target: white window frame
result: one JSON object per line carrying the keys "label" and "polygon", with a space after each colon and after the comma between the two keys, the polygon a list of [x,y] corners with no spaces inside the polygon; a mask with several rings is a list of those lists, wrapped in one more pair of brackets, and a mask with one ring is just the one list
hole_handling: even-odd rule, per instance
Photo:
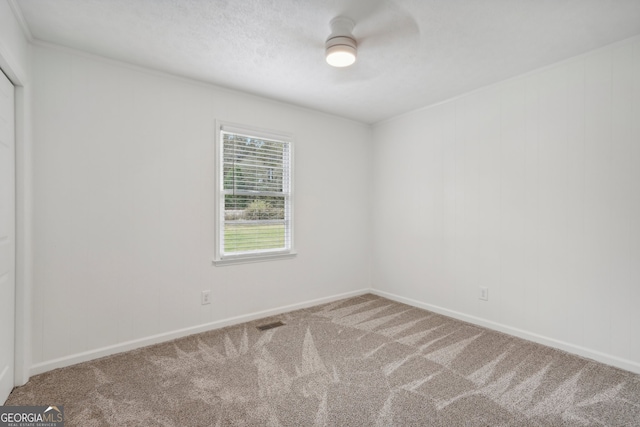
{"label": "white window frame", "polygon": [[[222,121],[216,121],[215,132],[215,194],[214,219],[215,223],[214,230],[214,238],[215,244],[213,265],[220,266],[291,258],[297,255],[294,249],[294,222],[293,218],[294,204],[294,151],[293,136],[290,134]],[[290,161],[288,166],[289,187],[288,208],[285,208],[285,231],[288,235],[289,248],[277,250],[266,250],[233,254],[225,254],[223,245],[225,220],[224,209],[225,205],[224,198],[225,194],[224,189],[223,164],[224,160],[223,151],[224,144],[222,135],[222,131],[248,136],[254,138],[281,141],[289,144],[289,153]]]}

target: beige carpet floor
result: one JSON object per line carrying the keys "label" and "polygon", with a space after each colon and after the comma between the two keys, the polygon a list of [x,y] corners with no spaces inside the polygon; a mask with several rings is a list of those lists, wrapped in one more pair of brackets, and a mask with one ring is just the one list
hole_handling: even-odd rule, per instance
{"label": "beige carpet floor", "polygon": [[[365,295],[185,338],[41,374],[13,391],[6,405],[64,405],[66,426],[478,426],[640,426],[640,376],[566,353],[372,295]],[[287,325],[261,332],[255,326],[279,320]]]}

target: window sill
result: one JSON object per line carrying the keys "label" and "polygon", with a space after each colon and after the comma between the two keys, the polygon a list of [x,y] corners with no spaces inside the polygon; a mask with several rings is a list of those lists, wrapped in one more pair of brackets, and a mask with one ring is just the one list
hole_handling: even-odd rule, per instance
{"label": "window sill", "polygon": [[293,252],[258,255],[244,256],[227,257],[222,259],[215,259],[211,262],[216,267],[232,265],[279,260],[284,259],[289,259],[293,258],[297,256],[297,252],[291,251]]}

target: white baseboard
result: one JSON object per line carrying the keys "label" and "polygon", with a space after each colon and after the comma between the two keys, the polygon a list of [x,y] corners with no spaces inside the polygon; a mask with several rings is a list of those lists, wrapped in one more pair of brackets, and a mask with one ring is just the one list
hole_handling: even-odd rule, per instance
{"label": "white baseboard", "polygon": [[31,376],[43,373],[52,370],[135,349],[172,340],[199,333],[217,329],[283,313],[331,302],[341,299],[372,293],[370,288],[354,291],[307,301],[243,315],[173,331],[142,338],[67,356],[61,358],[50,360],[32,365],[30,371]]}
{"label": "white baseboard", "polygon": [[551,347],[555,348],[609,365],[640,374],[640,363],[635,362],[562,341],[554,339],[499,323],[480,318],[408,298],[403,297],[383,291],[371,288],[370,293],[402,303],[427,310],[504,333]]}

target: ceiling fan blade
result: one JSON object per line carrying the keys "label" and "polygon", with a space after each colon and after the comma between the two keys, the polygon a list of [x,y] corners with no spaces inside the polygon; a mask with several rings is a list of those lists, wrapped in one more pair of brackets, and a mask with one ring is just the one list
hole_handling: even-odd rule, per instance
{"label": "ceiling fan blade", "polygon": [[392,1],[388,0],[375,0],[378,6],[374,9],[369,10],[365,19],[356,20],[356,29],[353,33],[359,38],[365,38],[377,34],[393,34],[402,32],[409,33],[419,33],[419,27],[415,18],[411,13]]}
{"label": "ceiling fan blade", "polygon": [[391,3],[390,0],[353,0],[344,3],[342,10],[338,10],[338,14],[350,18],[356,22],[356,26],[360,22],[367,20],[371,16],[375,14],[382,9],[389,3]]}

